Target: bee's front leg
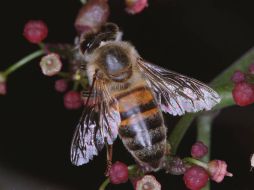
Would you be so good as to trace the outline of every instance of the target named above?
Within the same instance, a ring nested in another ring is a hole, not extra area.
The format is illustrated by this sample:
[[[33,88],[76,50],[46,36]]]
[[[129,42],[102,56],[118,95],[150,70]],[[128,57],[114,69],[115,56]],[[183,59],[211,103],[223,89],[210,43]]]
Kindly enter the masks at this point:
[[[113,145],[108,145],[106,142],[106,152],[107,156],[106,154],[107,158],[107,167],[105,173],[106,176],[109,176],[109,172],[111,168],[112,164],[113,150]]]

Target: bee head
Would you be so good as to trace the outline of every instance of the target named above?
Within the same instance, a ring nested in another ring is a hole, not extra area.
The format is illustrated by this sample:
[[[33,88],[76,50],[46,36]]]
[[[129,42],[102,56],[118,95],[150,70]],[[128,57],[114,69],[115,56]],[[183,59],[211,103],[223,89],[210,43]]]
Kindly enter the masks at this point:
[[[98,33],[88,33],[83,35],[82,38],[80,45],[80,49],[83,54],[87,53],[91,53],[97,48],[101,45],[101,42],[112,41],[114,41],[118,39],[119,37],[119,29],[117,25],[112,23],[105,23],[107,24],[103,25]]]

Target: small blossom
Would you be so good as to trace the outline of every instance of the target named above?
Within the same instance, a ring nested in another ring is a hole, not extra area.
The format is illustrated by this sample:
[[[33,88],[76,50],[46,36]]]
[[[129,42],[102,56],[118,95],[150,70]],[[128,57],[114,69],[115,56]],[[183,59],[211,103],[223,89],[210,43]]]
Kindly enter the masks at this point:
[[[3,73],[0,72],[0,95],[6,95],[7,91],[6,78]]]
[[[118,161],[114,163],[111,167],[109,171],[109,178],[111,183],[113,184],[117,184],[126,183],[128,180],[128,169],[127,165],[121,162]]]
[[[6,82],[0,82],[0,95],[6,95],[7,93],[7,89]]]
[[[161,190],[161,184],[157,181],[155,177],[151,175],[145,175],[144,177],[137,181],[136,186],[136,190]]]
[[[68,86],[68,84],[66,80],[64,79],[58,79],[60,80],[56,80],[55,83],[55,90],[58,92],[65,92],[67,90]]]
[[[197,158],[201,158],[207,154],[208,152],[208,148],[203,142],[199,141],[197,142],[193,145],[191,149],[191,153],[192,157]]]
[[[46,38],[48,34],[48,30],[47,26],[43,21],[39,20],[31,20],[25,24],[23,34],[26,39],[30,42],[36,44],[40,43],[42,41]]]
[[[55,75],[60,71],[62,67],[62,63],[58,54],[52,53],[49,54],[43,57],[42,58],[40,62],[40,66],[43,74],[47,76],[51,76]]]
[[[254,63],[250,65],[249,68],[249,72],[252,74],[254,74]]]
[[[68,109],[72,110],[80,108],[83,104],[83,102],[82,102],[80,93],[76,91],[71,91],[67,92],[64,96],[64,106]]]
[[[231,79],[234,83],[238,83],[246,81],[245,80],[245,74],[241,71],[235,71],[231,78]]]
[[[74,24],[77,31],[81,34],[81,33],[85,33],[93,31],[94,32],[98,31],[101,26],[108,20],[109,14],[109,7],[107,1],[108,0],[90,0],[81,8],[77,16]]]
[[[254,86],[245,82],[243,82],[235,84],[234,88],[232,92],[233,97],[236,104],[240,106],[245,106],[253,103],[254,101]]]
[[[126,8],[126,12],[128,12],[130,14],[136,14],[141,12],[141,10],[142,12],[144,8],[148,6],[148,4],[147,0],[125,0]]]
[[[223,181],[225,175],[226,176],[232,177],[233,175],[233,174],[228,172],[227,169],[227,165],[225,161],[219,160],[213,160],[208,163],[208,170],[210,174],[212,180],[218,182],[216,183],[221,183],[219,182]]]
[[[186,172],[184,173],[184,177],[183,177],[186,187],[191,190],[199,190],[203,188],[206,185],[209,178],[209,176],[205,169],[199,166],[193,166],[189,168],[188,168]]]
[[[250,158],[251,170],[254,168],[254,153],[253,153]]]

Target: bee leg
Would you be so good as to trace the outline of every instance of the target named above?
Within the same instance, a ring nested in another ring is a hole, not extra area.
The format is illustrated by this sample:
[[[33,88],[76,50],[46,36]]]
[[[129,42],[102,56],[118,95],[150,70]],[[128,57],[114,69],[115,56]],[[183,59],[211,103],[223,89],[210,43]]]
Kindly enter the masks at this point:
[[[105,176],[109,176],[109,172],[111,168],[112,164],[113,150],[113,145],[108,145],[106,142],[106,148],[107,162],[107,167],[105,172]]]

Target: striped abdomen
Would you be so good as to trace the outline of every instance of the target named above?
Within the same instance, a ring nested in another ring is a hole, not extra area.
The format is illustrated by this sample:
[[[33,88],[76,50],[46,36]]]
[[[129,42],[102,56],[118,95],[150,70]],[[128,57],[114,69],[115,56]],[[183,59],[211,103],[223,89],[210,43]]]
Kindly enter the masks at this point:
[[[147,167],[152,170],[159,169],[162,157],[164,156],[166,144],[166,130],[161,112],[158,108],[157,104],[150,89],[144,86],[145,87],[137,87],[128,91],[122,93],[117,96],[121,118],[121,124],[119,128],[119,134],[125,146],[131,153],[138,162],[143,166]]]

